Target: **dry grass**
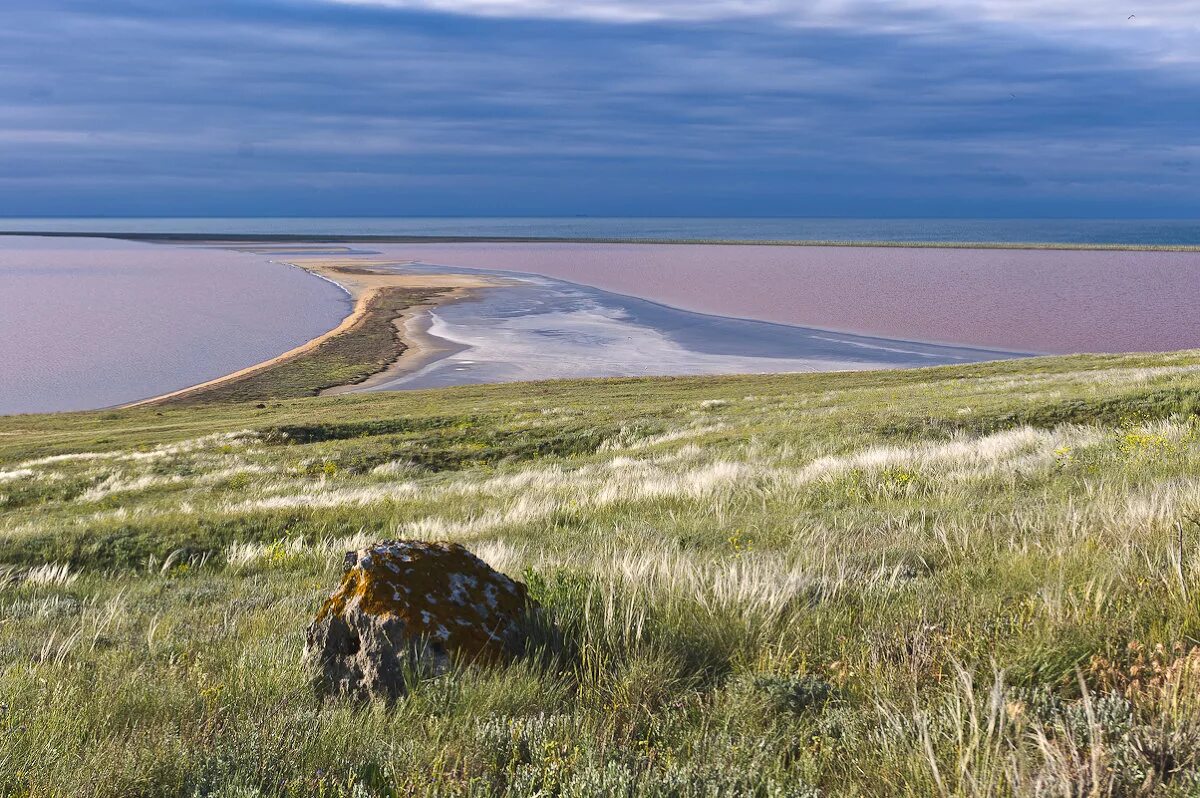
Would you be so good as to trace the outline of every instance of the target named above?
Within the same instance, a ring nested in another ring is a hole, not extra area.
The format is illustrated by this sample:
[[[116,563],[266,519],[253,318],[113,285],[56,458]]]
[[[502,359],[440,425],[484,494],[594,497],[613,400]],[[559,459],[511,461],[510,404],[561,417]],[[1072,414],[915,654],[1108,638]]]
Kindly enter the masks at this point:
[[[520,386],[241,407],[4,420],[0,482],[0,793],[16,795],[537,795],[1184,796],[1200,788],[1200,700],[1196,700],[1200,580],[1200,427],[1186,398],[1200,390],[1192,354],[1157,359],[1057,360],[892,374],[642,381]],[[298,665],[302,627],[336,580],[344,551],[392,536],[461,540],[496,567],[526,580],[561,632],[554,644],[506,670],[468,668],[423,686],[395,709],[317,704]]]

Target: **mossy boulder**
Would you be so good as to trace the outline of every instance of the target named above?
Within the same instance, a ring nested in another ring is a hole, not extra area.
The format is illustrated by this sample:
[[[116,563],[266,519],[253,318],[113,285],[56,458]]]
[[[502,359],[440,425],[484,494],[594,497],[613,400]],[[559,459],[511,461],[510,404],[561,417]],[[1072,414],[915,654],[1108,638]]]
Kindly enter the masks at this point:
[[[499,573],[459,544],[399,540],[383,542],[347,555],[347,569],[339,586],[321,608],[307,630],[304,661],[311,672],[318,695],[394,700],[406,694],[410,680],[443,673],[456,662],[504,663],[524,652],[527,641],[527,618],[535,606],[523,584]]]

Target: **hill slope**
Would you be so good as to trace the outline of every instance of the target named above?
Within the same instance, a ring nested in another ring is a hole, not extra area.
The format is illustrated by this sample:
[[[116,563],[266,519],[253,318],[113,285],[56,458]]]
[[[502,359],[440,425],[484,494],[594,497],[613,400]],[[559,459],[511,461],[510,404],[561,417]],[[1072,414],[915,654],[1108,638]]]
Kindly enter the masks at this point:
[[[1200,486],[1200,352],[1164,355],[1058,358],[906,372],[548,383],[276,402],[0,419],[0,699],[0,794],[74,795],[443,794],[887,795],[1187,794],[1200,784],[1200,654],[1196,654]],[[426,685],[392,710],[317,704],[298,663],[304,625],[336,580],[345,549],[392,536],[458,541],[529,586],[563,630],[564,643],[507,669],[469,668]]]

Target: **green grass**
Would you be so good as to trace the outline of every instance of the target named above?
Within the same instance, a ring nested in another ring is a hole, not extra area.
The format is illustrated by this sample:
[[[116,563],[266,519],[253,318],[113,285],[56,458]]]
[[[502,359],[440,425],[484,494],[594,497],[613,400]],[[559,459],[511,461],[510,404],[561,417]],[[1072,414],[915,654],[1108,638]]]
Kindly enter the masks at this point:
[[[228,402],[260,402],[269,400],[315,396],[327,388],[358,383],[379,372],[398,359],[406,348],[394,323],[404,310],[429,301],[441,291],[400,288],[384,288],[372,297],[362,318],[346,331],[325,341],[306,353],[243,377],[186,393],[160,403],[159,406]]]
[[[1200,556],[1200,351],[1169,354],[1056,358],[902,372],[564,382],[0,419],[0,795],[862,795],[1193,795],[1200,787]],[[394,708],[316,702],[298,662],[305,624],[336,582],[343,551],[389,536],[459,541],[529,586],[559,628],[560,641],[507,668],[466,668],[421,686]]]

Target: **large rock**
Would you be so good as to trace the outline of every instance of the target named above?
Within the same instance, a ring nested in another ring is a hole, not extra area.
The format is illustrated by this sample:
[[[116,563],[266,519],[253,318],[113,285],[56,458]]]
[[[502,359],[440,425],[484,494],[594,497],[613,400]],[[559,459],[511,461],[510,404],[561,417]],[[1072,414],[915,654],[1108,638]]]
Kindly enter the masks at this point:
[[[312,672],[318,694],[393,700],[405,694],[407,680],[444,672],[455,659],[476,662],[502,662],[524,651],[526,640],[525,620],[532,605],[525,586],[496,571],[460,545],[414,541],[388,541],[347,555],[347,570],[337,590],[326,601],[308,628],[303,660]]]

